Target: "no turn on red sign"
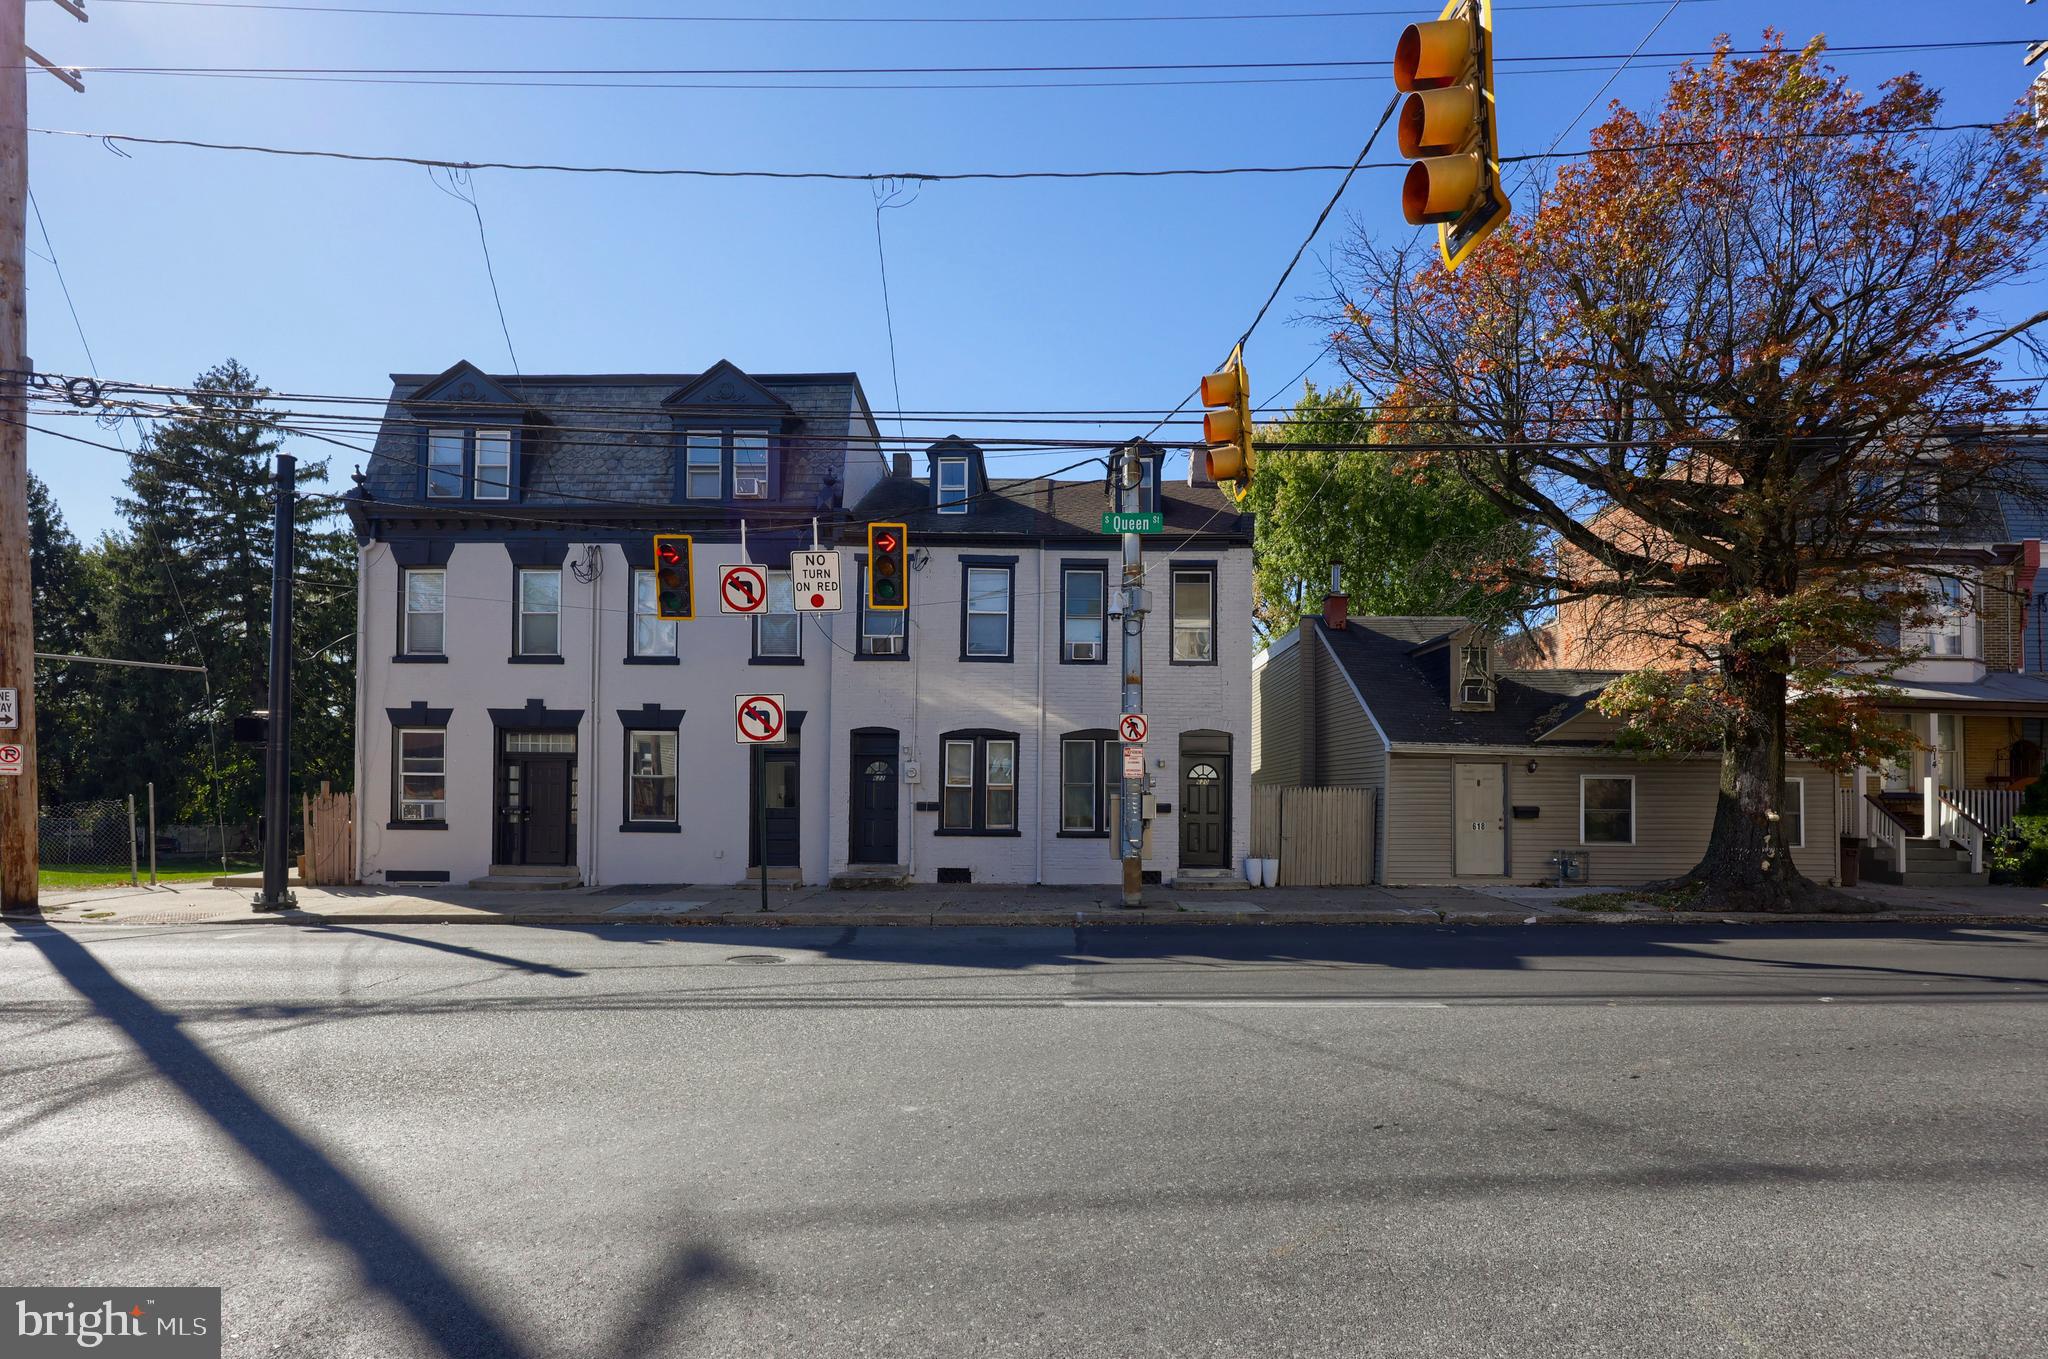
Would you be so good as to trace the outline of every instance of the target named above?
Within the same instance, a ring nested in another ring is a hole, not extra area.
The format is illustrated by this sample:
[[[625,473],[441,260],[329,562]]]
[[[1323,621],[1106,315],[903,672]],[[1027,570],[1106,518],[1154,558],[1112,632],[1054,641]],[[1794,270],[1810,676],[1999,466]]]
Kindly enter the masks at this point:
[[[783,744],[786,739],[786,712],[783,695],[738,695],[736,699],[736,740],[743,745]]]
[[[842,591],[840,569],[840,554],[836,551],[798,551],[792,553],[791,563],[794,603],[799,612],[841,612]]]

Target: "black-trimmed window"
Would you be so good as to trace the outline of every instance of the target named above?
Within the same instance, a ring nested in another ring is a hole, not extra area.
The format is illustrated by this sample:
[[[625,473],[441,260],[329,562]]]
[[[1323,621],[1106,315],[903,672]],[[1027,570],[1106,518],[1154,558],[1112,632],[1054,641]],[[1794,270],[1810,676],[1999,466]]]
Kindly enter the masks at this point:
[[[866,580],[867,562],[865,557],[856,558],[856,607],[858,632],[856,642],[855,659],[905,660],[908,655],[907,610],[895,609],[870,610],[867,606]]]
[[[519,568],[517,572],[517,605],[516,654],[523,656],[559,656],[561,639],[562,573],[559,568]]]
[[[477,429],[474,436],[472,494],[475,499],[506,500],[510,498],[513,481],[513,432],[509,429]]]
[[[732,459],[733,495],[735,499],[763,499],[769,495],[769,439],[766,433],[735,432],[732,436]]]
[[[426,467],[426,493],[429,499],[458,499],[463,497],[465,484],[465,432],[461,429],[440,428],[429,430],[426,437],[427,452]]]
[[[1113,828],[1116,798],[1110,771],[1121,745],[1115,732],[1104,729],[1068,733],[1060,739],[1060,823],[1058,835],[1069,837],[1105,837]]]
[[[940,514],[965,514],[970,496],[970,461],[963,457],[943,457],[936,460],[936,508]]]
[[[1171,664],[1215,665],[1216,601],[1216,571],[1213,565],[1173,567],[1171,573]]]
[[[1018,752],[1020,748],[1017,733],[990,731],[956,731],[941,736],[941,794],[939,835],[1017,835]]]
[[[1106,596],[1108,573],[1106,564],[1063,564],[1061,568],[1061,662],[1065,664],[1106,664]]]
[[[660,619],[658,612],[656,572],[652,569],[636,568],[631,573],[632,603],[629,644],[629,657],[669,659],[678,657],[679,625],[676,621]]]
[[[444,568],[402,568],[403,622],[401,636],[401,653],[407,656],[444,656],[446,652],[446,573]]]
[[[398,728],[394,730],[393,797],[394,819],[397,824],[423,828],[446,825],[447,813],[446,728]]]
[[[627,822],[637,824],[675,824],[678,820],[678,732],[674,730],[628,730],[625,734],[627,749],[628,788]]]
[[[802,658],[802,632],[803,616],[796,610],[792,574],[789,570],[766,571],[768,596],[764,611],[753,619],[753,660],[781,664],[800,663]]]
[[[684,433],[685,474],[684,497],[690,500],[718,500],[723,498],[723,450],[724,436],[722,430],[689,430]]]
[[[961,645],[960,660],[1006,662],[1012,660],[1014,633],[1014,558],[962,557]]]

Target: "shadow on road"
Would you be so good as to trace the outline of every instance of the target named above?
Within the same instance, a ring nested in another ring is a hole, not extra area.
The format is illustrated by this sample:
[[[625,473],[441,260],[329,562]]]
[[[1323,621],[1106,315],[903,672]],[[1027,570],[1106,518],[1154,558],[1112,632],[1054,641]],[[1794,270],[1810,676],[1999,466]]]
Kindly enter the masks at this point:
[[[15,926],[15,936],[37,948],[54,971],[99,1015],[118,1029],[157,1073],[222,1130],[316,1221],[325,1235],[350,1253],[361,1279],[402,1311],[427,1341],[446,1359],[523,1359],[529,1352],[480,1299],[449,1273],[422,1243],[389,1216],[372,1195],[244,1086],[178,1026],[180,1022],[116,977],[77,940],[61,930]],[[674,1328],[687,1316],[698,1289],[751,1284],[749,1276],[702,1242],[686,1242],[673,1250],[600,1353],[627,1359],[654,1353],[673,1340]],[[583,975],[462,947],[445,946],[464,956],[565,977]]]

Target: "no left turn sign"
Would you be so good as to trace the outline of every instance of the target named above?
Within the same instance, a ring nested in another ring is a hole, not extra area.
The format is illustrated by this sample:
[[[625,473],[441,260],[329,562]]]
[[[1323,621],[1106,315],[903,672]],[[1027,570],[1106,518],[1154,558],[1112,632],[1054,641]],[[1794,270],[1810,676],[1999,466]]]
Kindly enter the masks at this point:
[[[739,744],[781,744],[784,739],[786,716],[783,695],[736,695],[736,738]]]
[[[1123,741],[1130,744],[1142,744],[1146,739],[1148,731],[1148,723],[1143,714],[1135,713],[1122,714],[1119,725],[1119,733]]]
[[[732,564],[719,567],[719,604],[722,612],[736,614],[755,614],[763,611],[767,601],[767,582],[764,568],[749,564]]]

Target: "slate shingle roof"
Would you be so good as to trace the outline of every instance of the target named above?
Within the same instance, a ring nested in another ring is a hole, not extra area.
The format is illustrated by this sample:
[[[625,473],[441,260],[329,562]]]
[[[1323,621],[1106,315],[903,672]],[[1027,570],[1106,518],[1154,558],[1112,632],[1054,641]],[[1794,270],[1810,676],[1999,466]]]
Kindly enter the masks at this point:
[[[652,504],[673,504],[674,420],[662,401],[700,376],[696,374],[489,376],[540,417],[538,425],[530,423],[521,504],[597,507],[597,502],[615,500]],[[746,375],[789,404],[802,421],[783,467],[782,506],[816,506],[846,462],[847,435],[865,424],[865,403],[855,374]],[[441,377],[437,374],[394,374],[392,391],[365,475],[374,501],[419,502],[418,416],[401,403]]]
[[[1112,507],[1103,479],[1055,480],[1044,478],[990,478],[988,493],[971,501],[965,514],[939,514],[933,506],[933,495],[927,478],[893,477],[883,480],[850,511],[856,525],[877,521],[904,521],[913,543],[922,540],[1043,539],[1102,543],[1101,515]],[[1252,535],[1252,516],[1241,512],[1235,501],[1213,485],[1190,485],[1169,481],[1162,483],[1163,536],[1174,542],[1191,535],[1249,543]],[[856,526],[848,538],[864,541],[866,532]]]
[[[1351,617],[1344,629],[1331,629],[1319,620],[1314,624],[1392,742],[1524,746],[1586,706],[1619,672],[1571,670],[1506,670],[1497,675],[1496,707],[1490,712],[1453,711],[1441,666],[1432,667],[1421,653],[1466,625],[1462,617],[1365,617]],[[1556,741],[1548,745],[1590,745],[1598,743]]]

